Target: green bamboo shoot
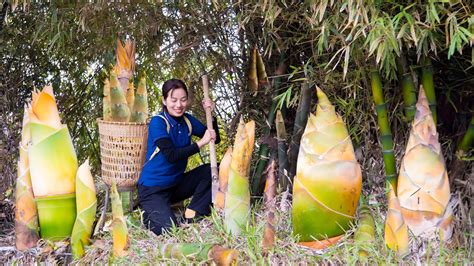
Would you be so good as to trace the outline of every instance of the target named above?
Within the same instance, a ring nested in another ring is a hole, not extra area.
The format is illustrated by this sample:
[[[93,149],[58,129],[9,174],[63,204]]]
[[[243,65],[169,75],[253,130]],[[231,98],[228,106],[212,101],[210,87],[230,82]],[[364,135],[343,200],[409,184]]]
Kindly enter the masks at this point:
[[[75,196],[75,179],[77,171],[77,158],[67,126],[61,124],[52,86],[47,86],[40,93],[34,92],[31,105],[29,109],[31,140],[32,143],[28,150],[28,154],[30,166],[31,181],[38,208],[40,231],[41,237],[46,239],[57,240],[65,238],[70,236],[76,215]]]
[[[238,258],[238,251],[231,249],[227,249],[217,245],[212,244],[190,243],[171,243],[159,246],[159,254],[164,258],[184,259],[186,258],[191,259],[197,262],[201,262],[210,260],[216,264],[224,266],[229,265],[236,265]]]
[[[113,251],[114,256],[119,257],[124,256],[128,254],[127,250],[129,245],[128,232],[126,221],[123,212],[122,204],[117,188],[115,181],[113,180],[112,184],[110,198],[111,196],[112,213],[113,217],[112,224]]]
[[[146,122],[148,118],[148,103],[147,94],[146,79],[146,75],[142,74],[139,81],[137,91],[135,98],[131,120],[133,122],[142,123],[146,123]]]
[[[368,247],[374,244],[375,240],[375,222],[370,210],[366,205],[360,209],[359,214],[359,220],[358,227],[354,234],[354,240],[356,244],[359,248],[359,253],[358,253],[360,257],[364,258],[368,256]]]
[[[120,122],[128,122],[131,114],[127,102],[124,91],[121,88],[117,76],[116,71],[112,70],[110,73],[110,82],[111,116],[113,121]]]
[[[228,180],[227,194],[225,194],[224,223],[226,230],[233,235],[239,235],[248,223],[250,216],[250,203],[249,176],[250,162],[254,144],[255,128],[255,122],[251,121],[246,124],[241,120],[238,127],[233,148]]]
[[[298,159],[297,172],[293,186],[293,207],[292,214],[294,229],[293,233],[300,237],[301,244],[317,248],[318,244],[313,246],[314,240],[328,240],[328,244],[332,244],[350,228],[350,224],[353,220],[357,207],[362,186],[362,176],[360,166],[356,160],[352,143],[345,125],[341,117],[336,114],[335,109],[321,89],[317,88],[318,102],[316,115],[311,115],[309,119],[302,137]]]
[[[78,168],[76,180],[76,197],[77,215],[72,232],[71,239],[72,252],[75,259],[78,259],[84,256],[84,247],[90,243],[89,237],[91,237],[97,206],[97,202],[96,191],[88,160],[87,160]]]
[[[28,110],[25,106],[22,128],[21,139],[19,147],[19,157],[17,173],[15,200],[15,224],[16,248],[21,251],[34,247],[39,239],[38,232],[38,215],[31,182],[30,171],[27,151],[31,137],[29,122]]]

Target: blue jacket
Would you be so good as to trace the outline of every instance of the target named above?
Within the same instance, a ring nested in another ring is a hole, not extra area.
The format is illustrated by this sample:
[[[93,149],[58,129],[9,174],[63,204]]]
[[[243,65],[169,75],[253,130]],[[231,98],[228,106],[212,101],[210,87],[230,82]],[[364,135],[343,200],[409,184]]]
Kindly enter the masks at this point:
[[[162,152],[158,152],[150,161],[150,158],[157,147],[156,141],[162,138],[170,138],[176,148],[182,148],[191,145],[191,135],[201,136],[205,133],[206,128],[201,122],[191,115],[186,113],[184,115],[190,120],[192,131],[190,135],[188,126],[183,119],[175,119],[166,112],[163,112],[158,115],[153,116],[149,124],[146,160],[138,182],[140,185],[151,186],[169,187],[178,183],[179,179],[186,169],[188,159],[174,163],[170,163],[166,158]],[[169,126],[169,131],[168,133],[166,121],[163,118],[167,119]]]

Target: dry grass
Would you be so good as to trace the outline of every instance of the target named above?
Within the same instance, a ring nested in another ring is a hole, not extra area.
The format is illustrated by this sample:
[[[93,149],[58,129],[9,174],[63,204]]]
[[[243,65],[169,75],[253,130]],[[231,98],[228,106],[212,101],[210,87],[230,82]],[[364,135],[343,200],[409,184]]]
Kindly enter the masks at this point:
[[[160,244],[192,242],[220,244],[225,247],[237,249],[240,253],[238,262],[243,265],[264,264],[278,265],[283,264],[354,264],[358,263],[381,264],[436,264],[440,263],[455,264],[472,264],[472,249],[474,233],[469,229],[472,224],[468,214],[468,207],[460,201],[456,209],[456,225],[454,235],[450,242],[439,244],[437,240],[428,241],[412,238],[411,243],[411,253],[402,259],[384,246],[383,233],[385,210],[385,203],[374,200],[384,195],[372,195],[369,203],[376,222],[376,241],[368,246],[368,257],[362,261],[358,254],[359,246],[352,241],[353,230],[349,231],[340,243],[323,251],[315,251],[296,245],[297,238],[291,234],[292,229],[291,220],[291,209],[288,197],[284,192],[279,198],[279,205],[277,213],[277,237],[274,249],[266,257],[262,255],[262,234],[265,221],[261,204],[257,203],[253,210],[252,222],[253,226],[248,227],[241,236],[233,237],[226,233],[223,226],[223,220],[215,211],[212,216],[196,224],[186,224],[176,228],[167,234],[161,236],[157,236],[142,227],[139,220],[139,209],[129,216],[128,223],[130,234],[130,242],[129,255],[121,258],[112,258],[111,253],[112,244],[110,232],[103,232],[95,238],[93,244],[87,248],[85,257],[79,261],[71,261],[69,247],[64,243],[56,243],[53,247],[51,243],[41,242],[38,247],[25,252],[18,252],[13,249],[0,251],[2,260],[8,264],[21,264],[37,262],[51,263],[110,264],[178,264],[205,263],[205,261],[194,261],[192,257],[181,260],[162,258],[158,252]],[[8,245],[13,246],[14,240],[13,230],[2,238],[2,245]]]

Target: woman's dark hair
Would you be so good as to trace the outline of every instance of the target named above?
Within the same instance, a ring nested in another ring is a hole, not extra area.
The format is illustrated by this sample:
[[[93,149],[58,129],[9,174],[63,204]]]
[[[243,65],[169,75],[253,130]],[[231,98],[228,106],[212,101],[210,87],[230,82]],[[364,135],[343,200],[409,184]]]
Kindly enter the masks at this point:
[[[183,81],[178,79],[169,79],[163,84],[162,89],[162,95],[164,99],[166,99],[171,91],[175,89],[182,88],[186,93],[187,96],[188,94],[188,92],[187,87]]]

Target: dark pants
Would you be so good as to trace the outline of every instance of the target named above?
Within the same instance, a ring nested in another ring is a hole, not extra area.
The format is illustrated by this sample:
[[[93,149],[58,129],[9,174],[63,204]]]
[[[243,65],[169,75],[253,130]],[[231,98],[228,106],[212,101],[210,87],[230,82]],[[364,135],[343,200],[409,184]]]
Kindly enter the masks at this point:
[[[177,185],[170,187],[151,187],[142,185],[138,185],[138,196],[140,205],[144,212],[144,220],[145,226],[154,232],[155,234],[160,235],[162,231],[170,228],[173,224],[177,225],[177,222],[170,205],[174,203],[179,202],[192,196],[192,200],[188,208],[196,211],[196,215],[209,215],[211,202],[211,172],[209,164],[204,164],[188,172],[184,173],[180,181]]]

